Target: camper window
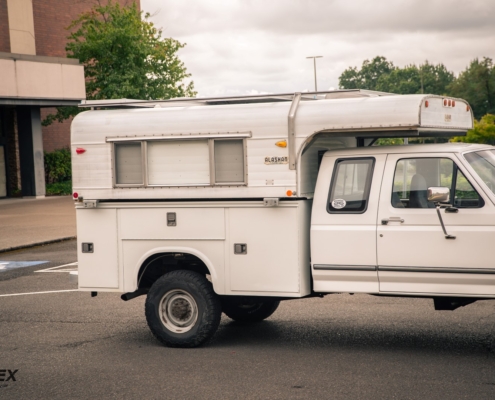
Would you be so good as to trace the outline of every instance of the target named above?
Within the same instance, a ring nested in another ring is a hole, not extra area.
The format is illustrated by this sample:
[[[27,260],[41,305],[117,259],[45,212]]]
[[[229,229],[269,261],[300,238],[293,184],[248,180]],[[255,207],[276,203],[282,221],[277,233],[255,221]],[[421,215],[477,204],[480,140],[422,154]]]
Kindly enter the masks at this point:
[[[239,139],[233,140],[220,140],[214,140],[214,172],[215,176],[214,183],[218,184],[243,183],[245,182],[244,167],[244,141]]]
[[[115,181],[116,185],[132,186],[135,185],[143,185],[142,157],[141,142],[127,142],[125,143],[116,143],[114,148],[115,166]]]
[[[246,185],[246,162],[245,139],[220,138],[210,139],[164,140],[149,140],[114,143],[114,163],[115,187],[160,186],[204,186],[227,185]]]

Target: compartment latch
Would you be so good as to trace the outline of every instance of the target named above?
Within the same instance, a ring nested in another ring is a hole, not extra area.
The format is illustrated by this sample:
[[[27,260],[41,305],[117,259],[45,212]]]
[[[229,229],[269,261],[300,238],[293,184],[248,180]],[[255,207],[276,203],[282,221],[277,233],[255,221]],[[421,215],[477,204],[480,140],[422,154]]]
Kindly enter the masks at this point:
[[[234,244],[234,254],[247,254],[247,244]]]
[[[176,226],[177,223],[176,214],[175,212],[168,212],[167,215],[167,226]]]

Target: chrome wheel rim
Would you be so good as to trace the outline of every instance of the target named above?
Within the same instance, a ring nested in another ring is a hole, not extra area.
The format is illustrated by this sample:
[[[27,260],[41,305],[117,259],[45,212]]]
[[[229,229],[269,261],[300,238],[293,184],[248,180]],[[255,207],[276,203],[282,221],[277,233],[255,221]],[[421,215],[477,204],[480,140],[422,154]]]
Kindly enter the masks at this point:
[[[192,329],[197,321],[198,315],[198,308],[195,300],[190,294],[182,290],[176,289],[168,292],[161,299],[159,306],[159,311],[162,322],[167,329],[175,333],[185,333]]]

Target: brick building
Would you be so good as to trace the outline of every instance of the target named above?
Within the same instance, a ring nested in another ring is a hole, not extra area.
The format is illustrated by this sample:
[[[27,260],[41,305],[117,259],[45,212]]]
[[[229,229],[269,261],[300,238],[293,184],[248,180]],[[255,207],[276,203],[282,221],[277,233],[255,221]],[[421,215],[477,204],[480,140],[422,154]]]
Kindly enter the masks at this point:
[[[70,121],[63,123],[55,123],[48,127],[42,127],[41,122],[45,116],[55,111],[54,106],[77,105],[85,96],[84,74],[83,67],[77,60],[66,58],[65,47],[69,33],[66,29],[72,21],[98,3],[106,3],[106,0],[0,0],[0,197],[12,196],[20,189],[23,196],[44,196],[45,192],[43,150],[50,151],[69,146],[70,142]],[[140,6],[140,0],[117,0],[121,5],[128,5],[135,1]]]

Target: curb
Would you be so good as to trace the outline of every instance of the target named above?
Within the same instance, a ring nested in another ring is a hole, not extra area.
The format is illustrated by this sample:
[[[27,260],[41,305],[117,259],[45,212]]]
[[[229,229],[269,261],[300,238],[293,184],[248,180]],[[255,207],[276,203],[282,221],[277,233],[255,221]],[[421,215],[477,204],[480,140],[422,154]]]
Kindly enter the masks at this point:
[[[76,239],[76,236],[69,236],[71,237],[67,237],[56,239],[39,242],[23,245],[11,247],[10,248],[0,249],[0,254],[13,251],[26,249],[34,247],[47,245],[55,243],[57,243],[74,239]]]

